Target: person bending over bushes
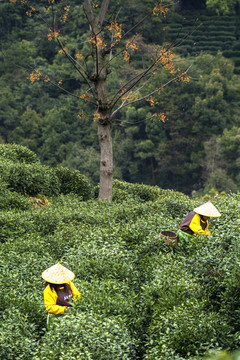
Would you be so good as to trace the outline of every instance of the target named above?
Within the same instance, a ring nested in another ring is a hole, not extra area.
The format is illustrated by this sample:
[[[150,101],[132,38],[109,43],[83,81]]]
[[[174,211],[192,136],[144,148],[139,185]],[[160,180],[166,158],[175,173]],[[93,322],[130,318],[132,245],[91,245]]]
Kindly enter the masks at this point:
[[[44,298],[44,304],[48,314],[47,320],[47,324],[49,324],[49,314],[57,315],[62,314],[68,311],[71,306],[70,301],[73,298],[77,300],[81,295],[77,289],[72,282],[73,278],[75,277],[74,273],[69,270],[65,267],[58,263],[43,271],[42,276],[45,281],[45,288],[43,292]]]
[[[221,215],[214,205],[210,202],[208,202],[196,208],[187,215],[182,222],[179,228],[178,235],[179,240],[183,239],[187,240],[188,239],[195,234],[199,234],[210,235],[208,220],[211,217],[218,217]]]

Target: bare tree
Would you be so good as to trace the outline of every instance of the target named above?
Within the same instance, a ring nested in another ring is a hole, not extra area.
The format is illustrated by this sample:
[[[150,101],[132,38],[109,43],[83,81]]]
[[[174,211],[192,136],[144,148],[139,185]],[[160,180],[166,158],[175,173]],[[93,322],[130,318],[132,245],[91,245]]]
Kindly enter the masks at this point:
[[[85,91],[82,96],[70,94],[80,99],[90,102],[94,108],[94,117],[98,126],[98,136],[100,148],[100,184],[99,199],[112,199],[113,165],[113,155],[111,129],[111,125],[118,112],[125,107],[137,102],[144,100],[154,103],[154,95],[159,96],[160,90],[172,82],[178,80],[188,81],[187,68],[183,71],[176,69],[174,62],[173,51],[176,44],[170,44],[165,48],[156,46],[148,57],[147,66],[141,69],[137,69],[129,75],[125,82],[120,84],[118,89],[113,96],[108,93],[107,88],[108,75],[113,71],[118,71],[112,67],[114,59],[118,56],[123,56],[127,63],[131,54],[138,49],[141,37],[135,33],[136,28],[144,19],[123,34],[122,25],[117,22],[117,16],[108,16],[110,0],[102,0],[99,7],[90,0],[83,0],[84,10],[90,33],[89,40],[89,54],[93,61],[93,66],[90,70],[81,63],[78,58],[74,57],[68,52],[66,44],[63,44],[58,26],[58,19],[65,22],[69,10],[69,6],[63,4],[61,16],[56,12],[54,0],[49,0],[45,10],[50,11],[51,15],[50,20],[46,20],[34,6],[23,1],[27,8],[27,12],[30,17],[34,13],[42,19],[46,24],[48,28],[48,36],[49,40],[55,39],[58,43],[61,50],[72,65],[79,74],[86,85]],[[142,92],[145,86],[164,68],[171,73],[171,78],[167,83],[161,84],[149,93]],[[163,4],[163,0],[154,5],[153,14],[162,16],[166,15],[168,8]],[[35,80],[40,79],[42,75],[35,69],[30,75],[30,79]],[[62,85],[53,81],[48,79],[52,84],[69,94],[71,93],[65,90]],[[162,122],[164,118],[163,113],[156,114]],[[62,0],[59,0],[57,6],[60,6]],[[139,96],[140,93],[145,95]]]

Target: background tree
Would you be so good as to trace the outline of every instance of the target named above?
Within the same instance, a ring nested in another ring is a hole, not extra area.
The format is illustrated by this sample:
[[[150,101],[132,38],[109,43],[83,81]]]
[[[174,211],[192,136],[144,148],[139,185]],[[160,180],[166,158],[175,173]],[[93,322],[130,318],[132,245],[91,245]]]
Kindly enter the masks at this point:
[[[64,54],[78,75],[76,81],[76,88],[69,87],[62,84],[62,79],[56,82],[46,73],[44,68],[34,68],[28,77],[32,83],[40,79],[51,83],[67,93],[90,104],[91,109],[95,108],[94,120],[97,124],[100,149],[100,186],[99,199],[112,199],[113,160],[111,125],[119,111],[128,106],[142,100],[147,100],[151,105],[155,102],[154,97],[168,84],[178,80],[189,81],[185,71],[180,70],[180,65],[175,67],[173,53],[174,45],[172,44],[165,48],[152,46],[148,46],[136,32],[137,27],[143,20],[133,24],[132,28],[124,32],[122,23],[118,22],[117,16],[120,8],[110,10],[110,0],[104,0],[100,3],[92,3],[88,0],[83,1],[84,12],[90,31],[90,37],[87,33],[87,28],[83,26],[85,41],[76,48],[68,48],[68,40],[67,35],[63,36],[63,32],[58,25],[66,22],[70,7],[61,1],[50,0],[44,10],[46,15],[42,14],[35,4],[23,2],[26,7],[26,14],[31,17],[35,15],[41,18],[48,28],[48,41],[56,40],[60,48],[60,53]],[[153,80],[157,73],[163,71],[170,72],[171,78],[165,83],[157,83],[155,88],[149,92],[145,90],[147,84]],[[164,6],[163,1],[159,1],[152,10],[150,1],[140,10],[151,10],[153,15],[166,16],[168,9]],[[122,80],[113,87],[114,73],[118,72],[118,78]],[[67,75],[72,73],[68,65],[63,65],[63,70]],[[139,65],[138,58],[144,56],[144,64]],[[136,65],[129,66],[130,59],[136,60]],[[162,112],[158,114],[160,121],[164,119]],[[60,136],[65,136],[62,128]],[[117,59],[122,54],[122,60]],[[121,0],[117,5],[122,4]]]

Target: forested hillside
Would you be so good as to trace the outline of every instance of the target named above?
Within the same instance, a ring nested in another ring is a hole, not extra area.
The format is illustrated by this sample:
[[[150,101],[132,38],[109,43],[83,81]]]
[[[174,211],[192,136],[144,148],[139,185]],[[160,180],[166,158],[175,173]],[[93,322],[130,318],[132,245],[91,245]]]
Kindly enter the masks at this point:
[[[240,347],[239,292],[240,269],[239,264],[240,249],[239,224],[240,198],[237,194],[217,196],[211,200],[221,213],[220,218],[210,220],[211,236],[195,236],[187,242],[180,242],[174,249],[158,237],[161,230],[177,231],[179,224],[187,213],[200,204],[200,200],[193,200],[182,193],[141,184],[132,184],[115,180],[113,202],[95,200],[96,190],[87,178],[76,171],[70,171],[65,168],[57,169],[41,164],[36,154],[22,146],[0,145],[1,180],[0,185],[0,319],[0,358],[5,360],[118,360],[237,360],[237,354],[230,355]],[[75,303],[66,315],[56,317],[49,330],[46,330],[46,312],[43,301],[43,286],[41,275],[43,271],[58,261],[75,273],[74,283],[81,293],[81,301]]]
[[[170,7],[167,16],[155,19],[148,16],[134,32],[139,34],[139,45],[148,52],[152,52],[155,45],[165,45],[170,42],[176,43],[176,53],[175,62],[183,64],[187,67],[191,64],[190,83],[173,83],[162,91],[157,102],[150,106],[148,101],[135,104],[122,110],[112,127],[114,147],[114,178],[132,183],[136,182],[155,185],[168,189],[175,189],[188,194],[197,191],[201,195],[208,193],[213,188],[219,192],[236,192],[240,188],[239,161],[240,157],[239,130],[240,107],[239,54],[239,10],[225,15],[216,15],[213,11],[207,10],[204,1],[182,1],[181,9]],[[64,59],[55,42],[48,40],[46,26],[35,17],[26,15],[26,9],[17,1],[5,1],[0,3],[1,19],[0,85],[1,89],[0,112],[0,142],[21,144],[36,152],[43,164],[54,166],[60,165],[79,170],[97,184],[99,180],[99,152],[96,124],[93,120],[93,111],[89,103],[67,96],[47,82],[32,81],[25,70],[35,68],[62,83],[68,91],[77,93],[81,90],[78,76]],[[73,56],[86,53],[86,24],[81,4],[72,0],[67,22],[64,28],[63,38]],[[111,14],[117,14],[125,32],[131,27],[141,21],[143,15],[153,8],[154,1],[130,0],[127,7],[119,0],[111,5]],[[146,66],[146,59],[136,53],[127,66],[133,71]],[[113,94],[124,73],[120,71],[112,74],[108,84],[109,92]],[[158,79],[148,85],[150,93],[158,83],[168,79],[166,73],[162,73]],[[163,112],[166,117],[164,123],[156,120],[155,114]],[[120,60],[116,59],[116,66],[121,66]]]

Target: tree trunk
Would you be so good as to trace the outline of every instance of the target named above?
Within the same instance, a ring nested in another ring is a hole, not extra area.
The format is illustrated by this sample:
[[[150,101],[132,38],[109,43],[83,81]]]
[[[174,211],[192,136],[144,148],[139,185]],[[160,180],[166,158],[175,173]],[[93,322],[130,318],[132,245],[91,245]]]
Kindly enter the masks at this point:
[[[98,123],[98,136],[100,148],[100,179],[99,200],[106,199],[112,201],[112,192],[113,172],[113,160],[112,139],[110,127],[110,124],[104,125]]]
[[[151,163],[152,177],[152,185],[155,186],[156,184],[155,169],[154,168],[153,157],[151,157]]]

